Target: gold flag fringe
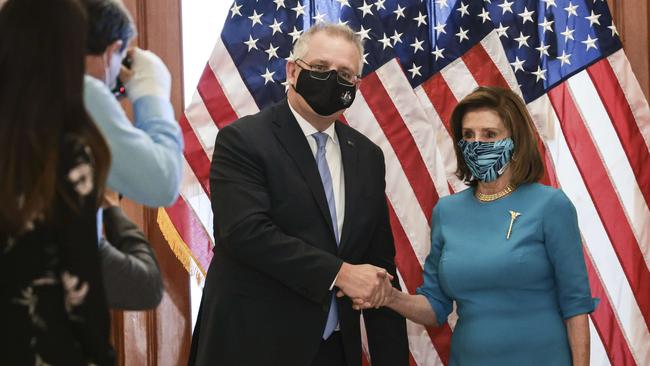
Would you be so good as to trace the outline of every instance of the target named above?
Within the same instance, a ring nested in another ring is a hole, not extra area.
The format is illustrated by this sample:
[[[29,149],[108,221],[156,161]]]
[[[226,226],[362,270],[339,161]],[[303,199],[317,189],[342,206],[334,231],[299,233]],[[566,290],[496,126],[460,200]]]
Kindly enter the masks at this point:
[[[157,221],[162,233],[170,248],[180,262],[190,275],[195,278],[198,284],[202,286],[205,279],[206,273],[192,253],[187,245],[181,237],[164,208],[158,208]]]

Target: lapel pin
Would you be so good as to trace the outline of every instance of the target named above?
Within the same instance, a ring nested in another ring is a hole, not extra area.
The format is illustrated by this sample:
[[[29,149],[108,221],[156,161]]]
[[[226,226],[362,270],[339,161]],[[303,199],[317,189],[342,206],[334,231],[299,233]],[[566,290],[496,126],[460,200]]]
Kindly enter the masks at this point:
[[[514,222],[515,221],[517,217],[521,215],[521,213],[511,210],[509,210],[510,216],[511,214],[511,219],[509,227],[507,234],[506,239],[509,240],[513,226]]]

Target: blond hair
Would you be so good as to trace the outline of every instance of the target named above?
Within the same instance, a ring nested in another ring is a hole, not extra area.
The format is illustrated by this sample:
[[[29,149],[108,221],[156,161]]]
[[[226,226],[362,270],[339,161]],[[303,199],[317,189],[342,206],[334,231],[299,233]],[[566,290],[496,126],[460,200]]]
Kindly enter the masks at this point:
[[[304,58],[309,50],[309,42],[312,36],[317,33],[323,32],[331,36],[339,37],[353,44],[357,49],[359,53],[359,74],[363,68],[363,59],[364,47],[361,37],[352,30],[349,26],[342,24],[322,23],[318,23],[300,35],[293,48],[293,60]]]

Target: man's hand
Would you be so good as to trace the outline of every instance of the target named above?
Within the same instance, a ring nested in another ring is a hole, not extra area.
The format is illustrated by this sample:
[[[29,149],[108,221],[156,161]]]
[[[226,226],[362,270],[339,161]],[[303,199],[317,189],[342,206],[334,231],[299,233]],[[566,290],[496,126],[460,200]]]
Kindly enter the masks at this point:
[[[338,297],[347,296],[353,299],[358,299],[358,301],[363,301],[362,306],[365,308],[382,306],[388,301],[392,286],[390,281],[394,278],[385,269],[368,264],[358,265],[352,265],[344,262],[339,272],[335,284],[340,290],[337,294]]]

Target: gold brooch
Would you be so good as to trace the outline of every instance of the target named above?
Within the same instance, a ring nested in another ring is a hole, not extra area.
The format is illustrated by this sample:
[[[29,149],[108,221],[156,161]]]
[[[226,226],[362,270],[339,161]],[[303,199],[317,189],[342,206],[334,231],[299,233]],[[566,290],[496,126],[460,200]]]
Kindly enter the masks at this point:
[[[511,214],[511,219],[509,227],[507,234],[506,239],[509,240],[514,222],[515,221],[517,217],[521,215],[521,213],[511,210],[509,210],[510,216]]]

